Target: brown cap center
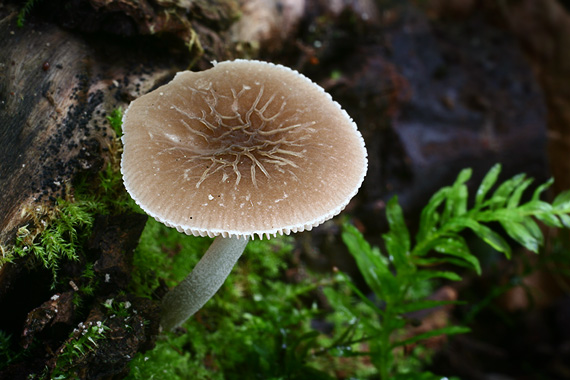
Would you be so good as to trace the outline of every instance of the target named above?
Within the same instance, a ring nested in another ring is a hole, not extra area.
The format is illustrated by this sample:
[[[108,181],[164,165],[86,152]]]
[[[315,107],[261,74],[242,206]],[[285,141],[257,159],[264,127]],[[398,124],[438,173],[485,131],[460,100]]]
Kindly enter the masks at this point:
[[[193,144],[181,140],[180,150],[185,151],[189,145],[193,147],[192,156],[185,156],[187,160],[200,165],[202,174],[196,185],[197,189],[208,177],[220,171],[223,183],[232,177],[237,187],[244,176],[248,176],[256,188],[259,175],[270,179],[269,166],[282,173],[286,167],[297,169],[298,165],[290,158],[302,159],[304,155],[303,141],[311,138],[311,125],[315,125],[314,121],[300,123],[290,122],[283,115],[287,101],[282,97],[277,100],[274,94],[263,102],[264,85],[252,87],[244,85],[239,92],[232,88],[230,97],[211,90],[200,91],[203,99],[210,111],[197,116],[192,116],[173,106],[179,113],[181,122],[192,136]],[[202,128],[195,127],[197,121]]]

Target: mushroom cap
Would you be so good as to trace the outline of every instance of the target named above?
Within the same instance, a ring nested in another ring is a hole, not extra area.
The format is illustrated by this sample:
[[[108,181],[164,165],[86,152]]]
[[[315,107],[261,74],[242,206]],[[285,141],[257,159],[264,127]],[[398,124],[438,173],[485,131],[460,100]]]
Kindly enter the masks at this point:
[[[135,201],[145,212],[159,221],[184,233],[198,236],[259,237],[309,230],[341,212],[360,187],[367,170],[367,155],[362,136],[348,114],[319,86],[306,77],[287,67],[260,61],[236,60],[216,63],[213,68],[200,72],[179,72],[171,82],[133,101],[123,116],[123,153],[121,166],[125,187]]]

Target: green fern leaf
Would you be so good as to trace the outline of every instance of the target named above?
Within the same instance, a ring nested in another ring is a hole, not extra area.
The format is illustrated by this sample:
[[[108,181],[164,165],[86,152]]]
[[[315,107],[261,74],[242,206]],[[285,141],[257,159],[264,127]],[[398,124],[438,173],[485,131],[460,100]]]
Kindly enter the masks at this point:
[[[567,190],[557,195],[552,204],[553,208],[564,212],[570,212],[570,190]]]
[[[532,199],[533,201],[537,201],[545,190],[549,188],[554,182],[554,179],[552,178],[551,177],[548,181],[541,185],[536,188],[533,194]]]
[[[436,336],[443,335],[448,335],[463,334],[467,333],[471,331],[469,328],[460,326],[450,326],[442,328],[431,330],[427,332],[420,334],[414,336],[410,338],[394,342],[392,345],[392,348],[396,348],[398,347],[407,345]]]
[[[501,165],[496,163],[486,175],[482,181],[476,193],[475,203],[474,208],[477,209],[481,208],[484,202],[486,196],[489,191],[495,184],[497,180],[501,170]]]
[[[380,298],[385,300],[392,299],[399,291],[398,284],[386,261],[377,249],[372,249],[359,231],[352,225],[346,224],[341,236],[343,241],[352,255],[355,259],[358,267],[368,285]]]
[[[530,185],[533,181],[533,179],[529,178],[531,179],[526,179],[515,188],[510,198],[509,199],[506,207],[510,209],[518,207],[520,203],[521,199],[522,196],[524,192]]]
[[[449,189],[448,187],[444,187],[438,191],[432,196],[427,204],[422,211],[420,218],[420,223],[416,239],[419,242],[426,240],[429,236],[435,232],[440,221],[440,217],[437,211],[438,208],[446,199]]]
[[[495,191],[491,197],[484,205],[488,207],[493,210],[505,207],[511,195],[516,188],[523,182],[525,178],[525,174],[519,174],[508,180],[502,183]]]
[[[389,228],[389,232],[383,236],[387,250],[393,261],[396,270],[402,273],[408,273],[414,271],[414,268],[409,259],[410,248],[411,244],[409,231],[405,223],[402,210],[398,203],[397,197],[394,197],[387,203],[386,212]]]
[[[443,223],[453,217],[462,215],[466,213],[468,192],[465,184],[470,178],[472,174],[472,169],[464,169],[459,174],[456,180],[447,193],[447,197],[441,220]]]

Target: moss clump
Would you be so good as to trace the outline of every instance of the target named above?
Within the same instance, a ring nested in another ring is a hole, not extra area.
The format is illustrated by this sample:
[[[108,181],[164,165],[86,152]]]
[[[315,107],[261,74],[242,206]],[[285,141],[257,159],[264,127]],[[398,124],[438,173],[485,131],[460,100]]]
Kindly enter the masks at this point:
[[[68,340],[62,348],[57,359],[56,365],[50,376],[51,379],[62,379],[76,378],[77,376],[73,369],[77,362],[98,347],[98,341],[105,339],[105,335],[109,329],[102,320],[97,322],[85,324],[81,323],[77,328],[72,331]]]
[[[167,286],[172,286],[186,276],[197,262],[210,243],[210,239],[205,238],[201,239],[181,234],[150,218],[141,236],[133,260],[134,270],[132,274],[132,288],[134,293],[139,296],[150,298],[153,293],[159,286],[159,279],[165,280]]]
[[[96,215],[119,214],[138,209],[124,189],[119,168],[121,147],[119,138],[122,113],[119,108],[111,112],[108,118],[111,126],[116,134],[108,146],[109,154],[107,166],[94,176],[90,173],[79,175],[72,185],[68,187],[64,197],[57,200],[54,206],[38,204],[29,209],[24,211],[29,222],[18,229],[15,239],[10,247],[0,246],[0,268],[5,264],[17,258],[30,258],[26,263],[34,265],[38,263],[53,273],[53,287],[57,282],[57,273],[62,260],[68,260],[75,261],[79,259],[78,253],[85,241],[90,235]]]
[[[287,275],[288,268],[296,266],[293,262],[293,240],[287,236],[266,241],[254,240],[249,243],[244,254],[218,293],[196,315],[183,325],[186,334],[166,333],[153,350],[138,355],[131,364],[130,379],[167,378],[171,379],[202,378],[215,379],[248,378],[329,378],[326,373],[317,370],[308,365],[308,357],[316,345],[316,334],[311,327],[311,320],[322,312],[315,303],[306,301],[317,288],[326,282],[313,277],[307,277],[301,281],[292,281]],[[149,220],[134,257],[136,269],[133,278],[133,287],[149,295],[158,285],[157,277],[164,278],[169,286],[184,278],[197,262],[212,239],[185,236],[153,220]]]
[[[10,251],[0,260],[0,266],[7,262],[11,262],[16,257],[30,257],[32,263],[39,263],[44,267],[52,272],[54,287],[57,281],[57,271],[62,260],[79,260],[78,252],[84,240],[90,233],[94,219],[94,214],[100,207],[93,201],[76,201],[59,199],[54,208],[48,210],[40,206],[36,207],[35,213],[31,213],[31,223],[18,229],[14,245]]]

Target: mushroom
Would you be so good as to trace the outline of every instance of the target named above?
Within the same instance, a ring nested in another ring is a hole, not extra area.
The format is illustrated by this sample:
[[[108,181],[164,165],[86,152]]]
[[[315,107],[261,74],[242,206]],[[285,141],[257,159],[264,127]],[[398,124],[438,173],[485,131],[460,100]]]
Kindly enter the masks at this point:
[[[323,89],[301,74],[284,66],[258,61],[237,60],[215,63],[213,68],[200,72],[179,72],[171,82],[137,99],[130,104],[123,117],[123,152],[121,168],[126,189],[138,205],[156,220],[187,234],[217,237],[190,275],[164,297],[161,325],[165,329],[171,329],[181,324],[204,305],[218,290],[243,252],[250,238],[263,238],[311,229],[338,214],[358,191],[367,170],[367,155],[363,139],[350,117]]]

